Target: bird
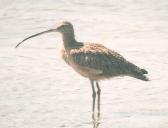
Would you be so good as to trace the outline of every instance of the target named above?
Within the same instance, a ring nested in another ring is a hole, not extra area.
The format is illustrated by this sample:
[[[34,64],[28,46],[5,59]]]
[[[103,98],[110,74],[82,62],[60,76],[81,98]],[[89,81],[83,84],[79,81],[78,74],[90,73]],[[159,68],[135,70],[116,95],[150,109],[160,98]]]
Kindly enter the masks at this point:
[[[55,28],[51,29],[35,34],[24,39],[15,46],[15,48],[19,47],[22,43],[31,38],[47,33],[53,32],[57,32],[61,33],[63,42],[63,45],[61,51],[61,56],[66,63],[71,67],[78,73],[84,77],[88,78],[90,81],[92,89],[92,112],[94,113],[95,111],[96,95],[98,96],[97,103],[97,109],[99,114],[100,112],[100,98],[101,90],[99,84],[100,81],[120,76],[128,76],[136,78],[145,81],[149,81],[149,78],[144,74],[148,74],[147,70],[144,69],[139,67],[127,60],[121,55],[115,51],[108,48],[101,44],[88,42],[80,42],[75,39],[75,35],[73,26],[71,22],[65,21],[61,21]],[[97,89],[95,87],[96,85]]]

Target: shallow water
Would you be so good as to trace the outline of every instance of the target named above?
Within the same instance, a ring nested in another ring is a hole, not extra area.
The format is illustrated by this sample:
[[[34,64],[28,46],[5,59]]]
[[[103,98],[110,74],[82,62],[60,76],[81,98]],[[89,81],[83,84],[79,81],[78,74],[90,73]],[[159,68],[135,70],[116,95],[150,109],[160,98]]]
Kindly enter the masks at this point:
[[[150,82],[145,82],[128,77],[120,78],[116,78],[106,81],[101,82],[102,95],[101,96],[101,112],[99,128],[168,128],[168,77],[167,73],[168,69],[168,7],[168,0],[158,0],[127,0],[123,1],[119,0],[109,0],[105,1],[101,0],[84,1],[72,0],[41,0],[37,1],[31,0],[1,0],[0,7],[0,99],[0,127],[5,128],[55,128],[59,127],[72,128],[88,128],[93,126],[91,115],[92,97],[90,84],[88,80],[80,76],[64,63],[59,55],[59,48],[61,45],[61,35],[53,33],[32,39],[26,42],[19,49],[13,49],[16,44],[27,36],[54,27],[59,22],[63,20],[71,21],[74,25],[77,40],[97,42],[104,45],[121,53],[126,58],[136,64],[147,69],[149,73]]]

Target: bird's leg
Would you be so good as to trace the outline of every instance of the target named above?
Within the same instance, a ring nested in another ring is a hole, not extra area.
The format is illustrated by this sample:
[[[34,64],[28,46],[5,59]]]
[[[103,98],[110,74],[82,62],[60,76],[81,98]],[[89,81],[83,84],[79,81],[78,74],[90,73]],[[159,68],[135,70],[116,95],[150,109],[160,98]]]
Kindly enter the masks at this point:
[[[93,126],[94,128],[98,128],[98,127],[100,123],[99,124],[100,114],[100,91],[102,90],[100,90],[98,82],[96,82],[96,84],[98,91],[97,90],[98,98],[98,113],[95,113],[95,109],[96,95],[96,91],[94,87],[94,85],[95,81],[91,80],[89,81],[91,81],[92,91],[93,102],[92,103],[92,112]]]
[[[94,115],[95,109],[95,105],[96,93],[94,86],[94,81],[93,80],[89,80],[91,81],[92,91],[92,99],[93,97],[92,106],[92,111]]]
[[[99,84],[100,83],[96,82],[97,89],[98,99],[98,116],[100,116],[100,98],[101,90],[99,86]]]

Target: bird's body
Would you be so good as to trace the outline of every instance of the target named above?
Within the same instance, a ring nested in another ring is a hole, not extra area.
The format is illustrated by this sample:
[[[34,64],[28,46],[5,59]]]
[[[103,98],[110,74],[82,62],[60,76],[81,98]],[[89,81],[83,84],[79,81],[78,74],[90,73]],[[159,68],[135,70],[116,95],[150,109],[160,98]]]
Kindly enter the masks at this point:
[[[93,80],[99,81],[100,80],[106,79],[118,76],[123,76],[127,75],[130,76],[144,80],[148,80],[147,79],[143,74],[147,73],[145,72],[141,69],[133,64],[129,62],[122,56],[116,52],[111,50],[100,44],[88,43],[82,43],[76,42],[76,45],[74,45],[69,49],[63,48],[61,51],[62,58],[64,59],[67,64],[71,66],[74,70],[83,76]]]
[[[100,91],[101,91],[98,83],[100,80],[107,79],[118,76],[130,76],[141,80],[148,81],[148,78],[143,74],[147,74],[147,71],[144,69],[142,69],[132,63],[128,61],[122,56],[118,53],[112,50],[111,50],[100,44],[89,43],[85,43],[76,41],[73,27],[71,23],[67,22],[63,22],[55,29],[51,29],[31,36],[25,39],[16,46],[17,47],[23,42],[30,38],[46,33],[51,32],[60,32],[62,35],[63,42],[63,46],[61,51],[61,55],[65,62],[69,65],[77,72],[81,75],[90,79],[92,87],[93,95],[93,111],[94,113],[95,102],[95,98],[96,94],[94,86],[94,82],[95,82],[98,90],[98,111],[100,111]]]

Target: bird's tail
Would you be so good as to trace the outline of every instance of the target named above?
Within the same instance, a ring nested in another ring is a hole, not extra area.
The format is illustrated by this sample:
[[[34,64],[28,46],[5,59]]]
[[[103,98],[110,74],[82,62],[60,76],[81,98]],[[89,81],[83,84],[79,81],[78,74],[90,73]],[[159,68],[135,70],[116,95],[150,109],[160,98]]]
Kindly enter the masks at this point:
[[[140,71],[144,74],[148,74],[148,71],[144,69],[140,69]]]
[[[145,81],[149,81],[149,78],[147,77],[143,74],[138,73],[134,73],[133,77],[134,77],[141,80]]]
[[[131,63],[129,63],[129,70],[130,68],[129,72],[130,76],[134,77],[135,78],[145,81],[149,81],[149,79],[146,75],[145,77],[145,74],[148,74],[147,70],[139,68],[139,67]]]

